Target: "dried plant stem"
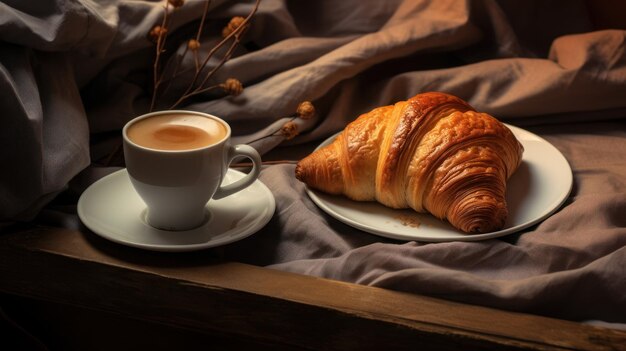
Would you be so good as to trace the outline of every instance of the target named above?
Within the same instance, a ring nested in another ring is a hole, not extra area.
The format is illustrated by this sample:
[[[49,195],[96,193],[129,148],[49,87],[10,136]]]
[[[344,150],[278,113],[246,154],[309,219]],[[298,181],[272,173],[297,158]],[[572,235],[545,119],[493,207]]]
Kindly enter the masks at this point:
[[[209,1],[206,1],[205,6],[199,27],[195,39],[198,41],[200,41],[200,39],[204,25],[208,12],[210,6],[211,0],[207,0]]]
[[[178,56],[175,68],[169,80],[168,89],[173,80],[180,74],[186,73],[192,69],[189,68],[179,71],[180,65],[188,51],[189,47],[188,44],[182,54]],[[202,16],[195,39],[198,42],[200,42],[201,35],[204,28],[204,24],[206,20],[210,6],[211,0],[206,1]],[[200,73],[200,63],[199,59],[198,50],[193,50],[194,59],[195,63],[195,73],[198,74]]]
[[[217,88],[222,85],[217,85],[205,87],[216,71],[222,67],[232,56],[248,27],[251,19],[257,11],[261,0],[256,0],[253,8],[247,17],[243,18],[236,26],[229,25],[230,32],[224,32],[222,40],[212,47],[202,61],[199,53],[200,41],[212,0],[206,0],[201,20],[194,39],[189,40],[181,55],[174,55],[165,63],[165,67],[162,67],[163,54],[168,34],[168,29],[172,14],[169,1],[164,6],[164,14],[160,28],[155,26],[156,42],[156,50],[153,68],[153,88],[150,111],[155,109],[158,96],[168,91],[172,85],[175,78],[194,69],[193,77],[184,92],[169,108],[172,109],[191,97]],[[216,66],[204,73],[210,60],[225,47],[227,45],[226,51],[219,61]],[[182,64],[189,51],[192,51],[194,65],[181,71]],[[163,82],[167,82],[163,90]],[[167,80],[165,74],[169,76]]]
[[[172,62],[171,60],[166,63],[166,67],[160,73],[160,63],[161,55],[165,46],[165,42],[168,32],[165,32],[163,36],[159,35],[157,38],[156,51],[156,56],[153,68],[153,93],[150,107],[150,111],[154,110],[156,99],[159,93],[159,89],[163,81],[163,72],[167,71],[167,66]],[[172,75],[172,79],[169,79],[162,93],[167,92],[171,86],[173,79],[178,75],[181,64],[190,48],[186,45],[182,54],[176,56]],[[211,2],[211,0],[207,0],[205,4],[200,24],[197,31],[195,39],[199,42],[209,10]],[[161,24],[161,28],[166,28],[169,20],[170,15],[169,2],[166,2],[163,19]],[[200,69],[198,50],[193,50],[196,73],[199,73]]]
[[[200,42],[201,35],[202,33],[208,12],[210,6],[211,0],[207,0],[209,1],[206,1],[203,13],[200,24],[198,28],[198,29],[195,40],[198,42]],[[195,65],[196,72],[200,71],[200,66],[199,59],[198,50],[193,50]]]
[[[166,40],[168,32],[166,31],[161,35],[157,35],[156,52],[156,56],[154,61],[153,70],[153,91],[150,108],[150,111],[153,111],[159,87],[161,83],[161,75],[159,75],[160,60]],[[164,15],[162,21],[161,28],[168,28],[167,24],[169,19],[169,2],[166,2],[164,8]]]
[[[197,71],[195,76],[191,83],[186,90],[182,95],[170,108],[170,110],[174,108],[185,100],[195,95],[199,94],[203,92],[205,88],[201,88],[213,75],[218,69],[222,67],[225,62],[229,59],[232,53],[239,42],[239,40],[234,40],[227,52],[217,65],[208,72],[203,80],[200,84],[196,86],[196,83],[200,75],[199,74],[206,65],[208,61],[218,49],[222,47],[226,40],[223,40],[211,51],[205,60]]]
[[[241,37],[245,31],[250,20],[256,12],[260,3],[260,0],[256,0],[255,5],[253,9],[237,28],[230,33],[211,49],[203,61],[199,68],[197,68],[192,80],[183,94],[170,108],[170,109],[174,108],[188,98],[197,94],[204,89],[203,87],[206,83],[213,75],[232,55],[236,46],[239,44]],[[210,59],[229,41],[234,38],[234,39],[227,51],[218,64],[206,74],[202,81],[198,86],[196,84],[200,78],[200,74],[207,65]]]
[[[198,52],[199,51],[195,50],[193,51],[195,66],[195,68],[197,72],[200,68],[200,65]]]
[[[260,141],[267,138],[279,136],[281,135],[280,133],[282,129],[282,125],[272,132],[268,134],[253,140],[245,142],[248,144],[249,144]],[[286,123],[294,121],[297,117],[288,117],[291,119],[287,122]]]
[[[177,57],[172,75],[172,77],[173,77],[177,76],[178,71],[181,66],[181,64],[188,51],[188,46],[185,46],[185,48],[182,54]],[[168,81],[167,79],[167,84],[161,93],[164,94],[168,91],[171,86],[174,79],[169,79]],[[193,53],[197,55],[197,52]],[[152,107],[151,110],[152,112]]]
[[[168,91],[171,86],[174,79],[178,76],[182,61],[183,61],[189,50],[189,45],[186,45],[181,55],[176,56],[175,65],[171,77],[168,81],[167,84],[162,93],[164,94]],[[200,39],[208,13],[211,4],[211,0],[207,0],[205,4],[200,24],[199,24],[195,39],[199,43]],[[196,72],[198,72],[200,68],[198,50],[197,48],[194,50],[192,50],[194,58]],[[181,72],[182,73],[188,71],[188,69]]]
[[[200,90],[194,91],[194,94],[197,94],[207,92],[215,89],[220,88],[220,85],[216,85],[208,87],[207,87]]]
[[[234,37],[234,39],[223,58],[220,61],[205,77],[201,83],[199,84],[197,89],[201,89],[215,72],[222,67],[225,62],[231,57],[234,50],[240,42],[241,37],[245,31],[245,26],[244,28],[242,24],[243,29],[238,33]],[[192,94],[198,93],[195,90]]]

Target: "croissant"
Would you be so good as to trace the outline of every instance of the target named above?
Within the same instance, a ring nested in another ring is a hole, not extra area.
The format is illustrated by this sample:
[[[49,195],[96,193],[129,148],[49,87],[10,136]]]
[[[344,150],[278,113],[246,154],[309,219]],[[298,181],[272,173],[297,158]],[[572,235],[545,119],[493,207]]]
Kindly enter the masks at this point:
[[[502,229],[508,216],[505,196],[507,179],[515,172],[521,162],[523,147],[508,128],[494,117],[474,110],[468,103],[457,97],[438,92],[420,94],[392,105],[377,108],[360,116],[346,127],[331,144],[317,150],[300,161],[295,168],[295,177],[309,187],[330,194],[341,194],[356,201],[376,201],[393,209],[411,208],[420,213],[430,213],[466,233],[485,233]]]

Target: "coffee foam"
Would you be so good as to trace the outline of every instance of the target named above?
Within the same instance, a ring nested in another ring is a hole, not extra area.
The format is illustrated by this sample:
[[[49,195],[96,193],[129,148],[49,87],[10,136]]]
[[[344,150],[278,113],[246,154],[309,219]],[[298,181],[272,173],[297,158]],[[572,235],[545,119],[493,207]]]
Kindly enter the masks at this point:
[[[126,132],[129,139],[136,144],[149,148],[161,150],[187,150],[205,147],[219,142],[225,138],[227,133],[226,127],[220,122],[210,118],[197,115],[187,114],[162,114],[145,118],[134,123],[128,127]]]

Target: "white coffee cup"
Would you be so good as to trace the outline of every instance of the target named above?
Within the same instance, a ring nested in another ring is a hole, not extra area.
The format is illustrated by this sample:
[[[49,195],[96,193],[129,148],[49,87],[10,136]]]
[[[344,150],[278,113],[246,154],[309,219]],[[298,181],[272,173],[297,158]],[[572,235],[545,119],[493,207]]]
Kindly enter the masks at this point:
[[[231,130],[229,124],[214,115],[194,111],[172,110],[149,113],[135,118],[123,127],[123,143],[126,166],[132,184],[147,206],[145,221],[155,228],[175,231],[188,230],[202,225],[207,218],[206,205],[211,199],[219,199],[240,191],[253,183],[258,177],[261,167],[261,157],[255,149],[247,145],[231,145]],[[229,185],[221,185],[232,160],[242,156],[252,160],[252,170],[244,177]]]

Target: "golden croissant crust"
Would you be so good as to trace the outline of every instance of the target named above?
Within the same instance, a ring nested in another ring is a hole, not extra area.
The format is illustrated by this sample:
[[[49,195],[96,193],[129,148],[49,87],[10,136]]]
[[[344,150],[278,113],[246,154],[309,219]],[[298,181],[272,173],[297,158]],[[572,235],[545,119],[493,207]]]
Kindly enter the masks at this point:
[[[455,227],[467,233],[484,233],[499,230],[504,226],[508,213],[505,199],[506,181],[521,163],[523,148],[509,129],[495,118],[485,113],[476,112],[469,104],[457,97],[445,93],[430,92],[421,94],[389,106],[380,107],[362,115],[347,126],[332,143],[314,152],[300,161],[295,170],[297,178],[311,188],[332,194],[342,194],[353,200],[364,201],[377,201],[391,208],[411,208],[418,212],[427,212],[441,219],[446,219]]]

